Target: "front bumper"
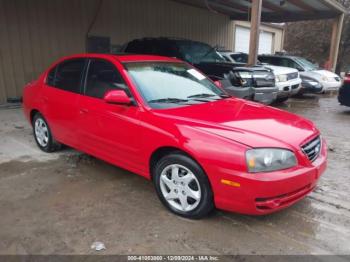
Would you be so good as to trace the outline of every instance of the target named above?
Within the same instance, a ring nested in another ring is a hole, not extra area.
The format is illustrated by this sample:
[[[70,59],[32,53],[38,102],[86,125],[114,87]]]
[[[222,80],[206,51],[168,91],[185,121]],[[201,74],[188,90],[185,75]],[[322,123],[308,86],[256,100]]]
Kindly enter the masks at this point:
[[[254,101],[260,102],[265,104],[269,104],[273,103],[276,99],[278,94],[278,88],[276,87],[261,87],[259,88],[255,88]]]
[[[341,81],[331,81],[333,82],[326,81],[328,82],[325,81],[321,82],[324,91],[333,91],[338,90],[341,86],[342,85]]]
[[[277,86],[279,90],[278,94],[278,98],[282,98],[297,94],[298,93],[300,89],[301,79],[293,79],[295,80],[290,80],[286,82],[276,82],[276,86]]]
[[[319,82],[317,85],[313,85],[311,84],[307,81],[303,81],[301,87],[300,92],[301,94],[310,93],[320,93],[323,91],[323,87]]]
[[[257,215],[262,215],[272,213],[290,206],[302,199],[316,187],[319,178],[326,168],[327,147],[323,142],[322,150],[318,158],[307,166],[298,166],[290,169],[273,172],[256,174],[248,173],[233,173],[226,170],[222,172],[219,179],[224,180],[234,181],[236,186],[231,186],[221,183],[212,183],[216,185],[214,189],[214,199],[216,207],[224,210],[246,214]]]
[[[253,98],[255,93],[255,89],[252,87],[242,87],[231,86],[227,87],[224,87],[224,90],[229,94],[236,97],[241,98],[249,99]]]

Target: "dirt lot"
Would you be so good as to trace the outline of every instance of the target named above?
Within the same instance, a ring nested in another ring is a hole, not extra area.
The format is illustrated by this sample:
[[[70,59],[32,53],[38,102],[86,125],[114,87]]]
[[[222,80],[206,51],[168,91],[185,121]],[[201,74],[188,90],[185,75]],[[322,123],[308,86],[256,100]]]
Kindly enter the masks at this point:
[[[311,195],[294,206],[281,212],[263,217],[254,217],[217,211],[207,218],[199,221],[193,221],[180,218],[168,212],[158,200],[151,183],[140,177],[70,149],[66,149],[58,153],[48,154],[42,153],[35,145],[30,127],[24,120],[21,109],[0,109],[0,254],[89,254],[97,253],[89,248],[94,241],[103,241],[107,248],[102,254],[350,254],[350,109],[339,106],[334,96],[309,96],[301,99],[294,99],[279,107],[302,115],[314,121],[320,129],[330,145],[328,169],[321,179],[319,186]]]

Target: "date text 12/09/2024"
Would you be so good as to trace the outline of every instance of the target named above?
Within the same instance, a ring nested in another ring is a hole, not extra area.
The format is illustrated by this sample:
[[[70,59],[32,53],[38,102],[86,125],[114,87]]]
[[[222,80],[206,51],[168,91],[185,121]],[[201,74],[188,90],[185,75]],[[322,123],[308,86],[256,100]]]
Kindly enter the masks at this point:
[[[185,256],[179,255],[168,255],[164,256],[160,255],[156,255],[152,256],[153,255],[150,255],[146,256],[129,256],[127,257],[127,261],[220,261],[219,257],[218,256],[204,255],[199,255],[195,256],[191,255],[183,255]]]

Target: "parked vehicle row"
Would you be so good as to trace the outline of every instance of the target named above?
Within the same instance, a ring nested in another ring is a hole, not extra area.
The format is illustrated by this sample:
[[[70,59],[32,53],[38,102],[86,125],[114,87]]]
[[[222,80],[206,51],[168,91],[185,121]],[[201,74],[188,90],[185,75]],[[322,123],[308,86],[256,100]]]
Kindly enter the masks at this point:
[[[294,56],[280,55],[259,55],[259,63],[255,66],[247,67],[248,55],[244,53],[236,53],[228,51],[224,51],[220,53],[215,48],[200,42],[183,39],[162,37],[160,38],[148,38],[136,39],[128,43],[123,47],[122,51],[128,53],[160,55],[170,57],[175,57],[191,64],[199,69],[213,80],[220,82],[220,86],[226,90],[229,94],[242,98],[249,99],[268,104],[270,104],[275,101],[280,102],[286,101],[289,97],[297,94],[310,93],[320,93],[340,88],[341,83],[341,79],[338,75],[326,70],[320,70],[318,66],[303,58]]]
[[[289,97],[293,95],[298,94],[301,87],[301,83],[302,81],[299,75],[298,70],[292,68],[279,66],[267,65],[258,64],[257,67],[262,67],[266,68],[271,69],[275,76],[276,82],[276,87],[278,88],[278,92],[276,102],[282,102],[286,101]],[[232,52],[226,51],[222,51],[221,54],[226,60],[235,63],[240,63],[242,66],[248,63],[248,54],[242,53]]]
[[[142,55],[107,55],[85,54],[64,58],[55,63],[36,80],[24,87],[23,104],[25,116],[32,125],[35,140],[39,148],[46,152],[54,151],[64,144],[131,171],[153,181],[160,200],[168,209],[178,215],[190,218],[200,218],[208,214],[214,207],[230,211],[259,215],[266,214],[285,208],[299,201],[314,189],[320,176],[326,168],[327,145],[312,122],[299,116],[260,104],[229,96],[205,75],[187,63],[174,58]]]
[[[283,66],[297,69],[300,73],[301,77],[307,82],[307,88],[317,87],[319,85],[315,83],[319,83],[323,88],[321,92],[325,92],[333,90],[338,90],[341,85],[341,78],[336,74],[327,70],[320,69],[318,65],[314,64],[306,59],[301,57],[285,55],[259,55],[258,57],[261,62],[279,66]]]

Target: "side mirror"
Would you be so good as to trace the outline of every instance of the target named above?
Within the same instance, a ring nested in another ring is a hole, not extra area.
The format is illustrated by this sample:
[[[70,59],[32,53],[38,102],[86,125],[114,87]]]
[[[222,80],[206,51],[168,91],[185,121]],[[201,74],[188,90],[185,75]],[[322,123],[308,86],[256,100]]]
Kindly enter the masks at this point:
[[[304,72],[305,71],[302,67],[298,66],[296,69],[300,72]]]
[[[222,88],[223,87],[221,82],[219,80],[215,80],[217,81],[214,81],[214,83],[217,87]]]
[[[132,99],[128,96],[124,90],[112,90],[108,92],[107,92],[104,97],[105,102],[112,104],[127,105],[131,105],[132,103]]]

